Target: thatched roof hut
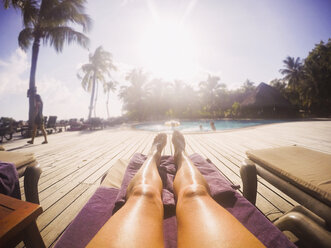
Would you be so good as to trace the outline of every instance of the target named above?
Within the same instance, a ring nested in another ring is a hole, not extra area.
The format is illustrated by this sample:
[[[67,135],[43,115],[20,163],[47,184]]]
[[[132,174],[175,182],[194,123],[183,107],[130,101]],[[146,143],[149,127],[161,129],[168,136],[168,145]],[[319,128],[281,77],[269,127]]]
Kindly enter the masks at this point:
[[[271,86],[264,83],[260,83],[256,89],[245,99],[241,103],[241,111],[242,115],[246,116],[269,117],[287,117],[294,114],[294,109],[290,102],[283,97],[278,90]]]

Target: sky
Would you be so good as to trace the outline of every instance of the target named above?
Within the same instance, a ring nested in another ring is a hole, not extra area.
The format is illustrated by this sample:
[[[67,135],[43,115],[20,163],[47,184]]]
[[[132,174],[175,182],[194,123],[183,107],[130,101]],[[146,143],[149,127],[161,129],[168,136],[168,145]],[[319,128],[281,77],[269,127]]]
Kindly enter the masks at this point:
[[[90,94],[83,89],[77,75],[82,64],[88,63],[88,54],[101,45],[113,55],[113,60],[118,69],[112,72],[112,77],[122,85],[127,85],[125,75],[134,68],[141,68],[149,74],[150,78],[161,78],[168,81],[179,79],[195,87],[210,74],[220,77],[220,82],[226,84],[229,89],[239,88],[247,78],[257,85],[261,82],[267,83],[276,78],[282,77],[279,71],[283,66],[283,61],[287,56],[305,58],[315,45],[322,40],[326,42],[331,36],[331,0],[230,0],[95,0],[87,2],[86,11],[93,20],[92,30],[87,34],[91,41],[89,51],[76,44],[66,45],[61,53],[56,53],[53,47],[41,45],[38,60],[36,79],[37,90],[44,102],[44,115],[57,115],[59,119],[87,118]],[[20,12],[11,9],[7,10],[0,8],[0,116],[12,117],[18,120],[28,120],[28,100],[26,93],[28,88],[31,57],[31,48],[24,52],[18,46],[17,37],[22,28],[22,22]],[[122,114],[122,105],[117,92],[110,94],[110,116],[118,116]],[[100,86],[96,110],[97,116],[106,118],[106,98]]]

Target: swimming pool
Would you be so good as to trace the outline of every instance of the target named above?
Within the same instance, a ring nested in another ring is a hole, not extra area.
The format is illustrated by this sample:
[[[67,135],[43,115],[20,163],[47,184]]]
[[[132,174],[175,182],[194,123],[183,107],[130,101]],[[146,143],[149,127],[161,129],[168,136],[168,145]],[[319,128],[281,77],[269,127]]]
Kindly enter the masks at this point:
[[[214,123],[217,130],[223,130],[236,129],[245,127],[254,126],[265,124],[285,122],[280,120],[215,120]],[[198,121],[181,121],[180,126],[173,128],[184,132],[206,132],[211,131],[210,120],[202,120]],[[159,132],[170,132],[173,130],[171,126],[164,125],[164,121],[163,123],[147,123],[135,125],[134,128],[143,130]],[[202,125],[202,130],[200,130],[200,125]]]

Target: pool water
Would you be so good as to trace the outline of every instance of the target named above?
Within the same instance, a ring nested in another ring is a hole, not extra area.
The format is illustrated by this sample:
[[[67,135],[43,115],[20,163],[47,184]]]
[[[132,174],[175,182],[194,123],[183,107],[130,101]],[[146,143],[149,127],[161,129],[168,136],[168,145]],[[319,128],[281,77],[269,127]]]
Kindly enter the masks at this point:
[[[217,120],[213,122],[215,123],[216,130],[223,130],[236,129],[245,127],[254,126],[265,124],[277,123],[284,122],[279,120]],[[180,126],[173,128],[184,132],[205,132],[212,131],[210,125],[210,121],[181,121]],[[161,132],[170,132],[173,130],[172,127],[164,125],[164,123],[152,123],[148,124],[143,124],[135,125],[134,128],[139,129],[150,131]],[[200,125],[202,125],[202,130],[200,130]]]

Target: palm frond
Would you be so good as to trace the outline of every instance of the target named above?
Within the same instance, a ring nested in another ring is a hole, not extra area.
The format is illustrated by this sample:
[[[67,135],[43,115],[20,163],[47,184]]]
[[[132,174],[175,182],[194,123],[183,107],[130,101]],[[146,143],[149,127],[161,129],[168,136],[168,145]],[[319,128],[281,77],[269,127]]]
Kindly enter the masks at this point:
[[[85,35],[81,33],[76,31],[70,27],[56,27],[52,28],[44,29],[44,43],[50,42],[50,45],[54,47],[57,52],[61,52],[63,48],[63,46],[65,42],[68,44],[73,43],[71,42],[76,42],[80,45],[85,48],[87,48],[89,43],[89,38],[85,36]]]
[[[106,93],[110,91],[115,92],[116,90],[116,86],[117,88],[118,82],[116,81],[110,81],[108,82],[103,84],[104,92],[105,93]]]
[[[29,28],[24,28],[19,34],[18,38],[19,46],[25,51],[29,48],[33,38],[33,29]]]
[[[66,26],[70,23],[81,25],[83,28],[83,32],[87,32],[90,30],[92,23],[92,19],[85,13],[85,9],[84,4],[87,1],[81,1],[66,0],[62,1],[47,1],[53,3],[45,4],[41,5],[41,12],[40,14],[42,22],[41,25],[44,26],[53,27]]]
[[[281,74],[286,75],[292,73],[292,70],[286,69],[280,69],[279,71]]]
[[[85,90],[89,92],[91,91],[91,86],[93,82],[93,78],[92,73],[86,73],[82,79],[81,84],[84,89]]]
[[[8,0],[2,0],[3,4],[3,6],[6,10],[7,9],[12,5],[14,7],[18,7],[12,4],[12,1]]]
[[[97,71],[96,73],[95,71],[96,75],[96,79],[99,81],[103,82],[103,84],[106,80],[102,72]]]
[[[81,66],[82,71],[85,73],[92,71],[94,71],[94,65],[90,63],[86,64],[85,64]]]
[[[22,15],[23,19],[23,23],[25,27],[32,27],[37,25],[39,16],[39,10],[40,6],[39,5],[39,1],[35,0],[29,0],[23,1],[21,0],[22,3],[21,10]]]
[[[81,76],[78,72],[76,75],[78,79],[82,80],[83,79],[82,74]]]
[[[7,9],[10,7],[17,8],[21,8],[23,3],[23,1],[21,0],[2,0],[3,4],[3,6],[6,10]]]

